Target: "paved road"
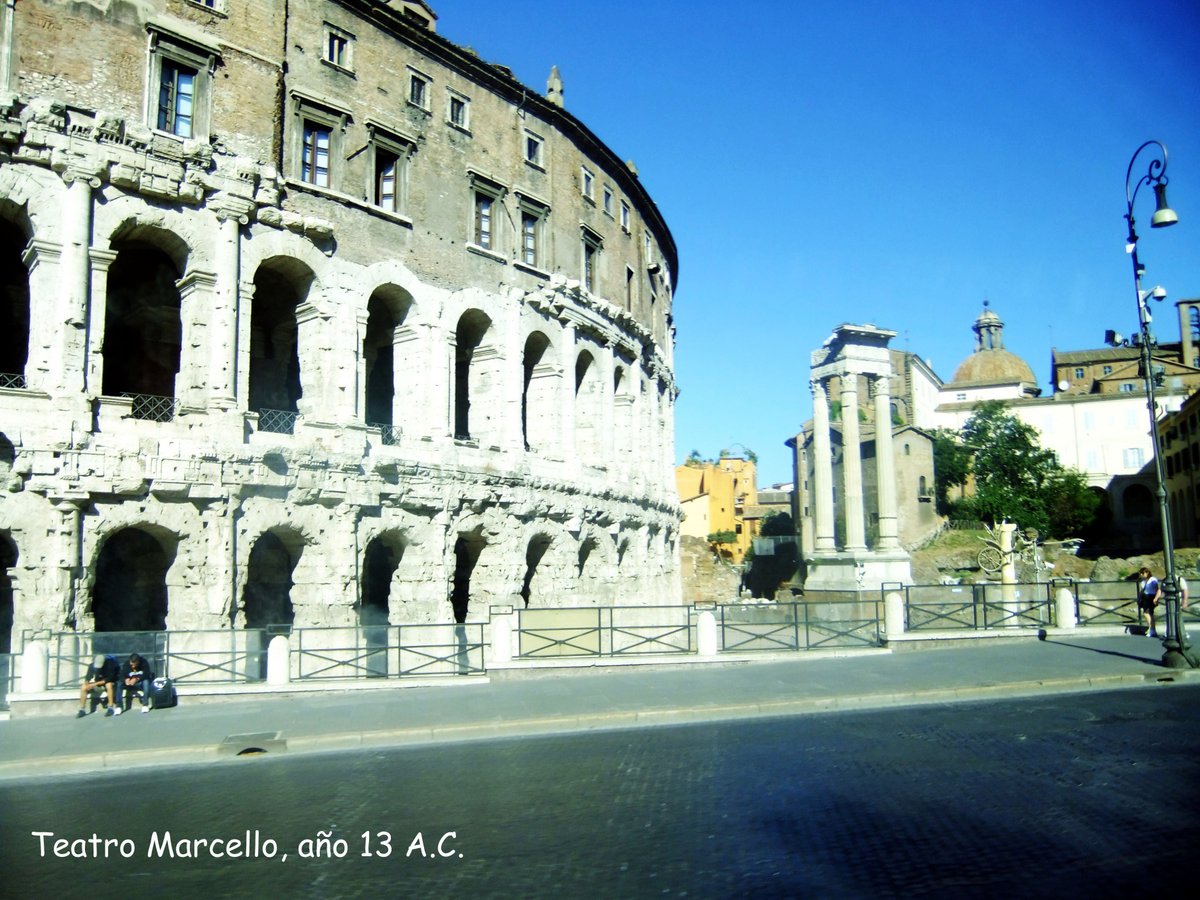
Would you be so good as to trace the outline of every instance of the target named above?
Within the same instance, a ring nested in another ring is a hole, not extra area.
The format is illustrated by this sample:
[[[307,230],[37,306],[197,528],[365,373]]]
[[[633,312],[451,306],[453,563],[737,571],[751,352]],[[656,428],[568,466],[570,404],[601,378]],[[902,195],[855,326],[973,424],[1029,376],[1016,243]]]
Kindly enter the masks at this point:
[[[1200,809],[1200,686],[1192,682],[1108,692],[445,745],[257,759],[0,785],[0,865],[6,893],[74,897],[228,896],[713,897],[1046,896],[1122,896],[1192,881]],[[275,843],[273,859],[146,858],[153,834],[169,831],[177,853],[189,838],[241,838],[245,831]],[[53,840],[92,836],[132,841],[135,858],[98,861],[53,858]],[[347,844],[346,858],[301,859],[324,831]],[[43,859],[33,831],[53,831]],[[412,844],[419,831],[425,855]]]

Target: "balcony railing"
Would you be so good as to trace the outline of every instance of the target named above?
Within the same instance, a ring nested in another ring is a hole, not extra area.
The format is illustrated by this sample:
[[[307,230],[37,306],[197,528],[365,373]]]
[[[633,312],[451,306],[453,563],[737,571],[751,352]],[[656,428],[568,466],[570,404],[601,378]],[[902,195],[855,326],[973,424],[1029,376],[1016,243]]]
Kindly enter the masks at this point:
[[[381,435],[381,444],[390,446],[398,444],[401,433],[401,427],[395,425],[379,423],[372,423],[368,422],[367,426],[371,428],[379,428]]]
[[[259,408],[258,413],[258,431],[281,434],[294,434],[297,420],[299,416],[298,412],[264,408]]]
[[[159,422],[169,422],[173,420],[176,414],[178,402],[175,398],[162,396],[145,394],[123,393],[120,397],[131,400],[131,417],[136,419]]]
[[[8,373],[0,372],[0,388],[21,389],[25,389],[26,385],[25,378],[23,374]]]

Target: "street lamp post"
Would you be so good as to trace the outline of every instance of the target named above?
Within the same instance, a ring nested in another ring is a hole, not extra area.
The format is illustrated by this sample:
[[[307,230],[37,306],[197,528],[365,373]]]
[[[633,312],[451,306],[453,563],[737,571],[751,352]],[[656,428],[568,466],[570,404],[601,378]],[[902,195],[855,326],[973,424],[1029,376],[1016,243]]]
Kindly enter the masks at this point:
[[[1152,185],[1156,199],[1156,209],[1150,227],[1159,228],[1176,224],[1178,217],[1166,202],[1166,184],[1167,149],[1158,140],[1150,140],[1140,146],[1131,159],[1127,170],[1126,183],[1128,235],[1126,249],[1132,260],[1138,311],[1143,376],[1145,383],[1162,532],[1165,574],[1163,587],[1165,596],[1166,620],[1163,665],[1172,668],[1200,667],[1200,661],[1192,654],[1180,612],[1178,586],[1175,570],[1172,524],[1166,486],[1166,474],[1160,446],[1155,388],[1156,374],[1153,368],[1152,349],[1154,345],[1148,301],[1153,296],[1160,301],[1166,294],[1160,287],[1150,291],[1142,291],[1141,280],[1145,270],[1139,260],[1133,208],[1138,189],[1143,185]],[[1146,175],[1131,183],[1134,166],[1138,158],[1146,148],[1155,148],[1161,156],[1160,160],[1156,154],[1150,161]]]

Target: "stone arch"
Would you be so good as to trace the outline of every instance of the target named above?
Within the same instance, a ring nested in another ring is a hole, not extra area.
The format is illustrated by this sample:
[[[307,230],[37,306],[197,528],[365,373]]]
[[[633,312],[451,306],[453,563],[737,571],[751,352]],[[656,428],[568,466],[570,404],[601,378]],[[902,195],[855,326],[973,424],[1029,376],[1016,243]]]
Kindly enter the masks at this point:
[[[25,387],[25,369],[28,359],[30,336],[30,295],[29,274],[24,261],[25,252],[33,234],[24,208],[0,198],[0,387]]]
[[[409,384],[412,375],[397,352],[400,345],[401,330],[407,323],[413,304],[412,294],[402,288],[391,283],[378,286],[370,295],[367,305],[367,322],[362,347],[364,395],[364,421],[370,425],[393,426],[399,419],[396,408],[397,398],[409,395]],[[389,429],[385,428],[384,441],[388,443]]]
[[[295,618],[292,591],[294,584],[293,576],[305,547],[305,540],[299,532],[287,527],[268,529],[260,534],[253,544],[248,557],[246,577],[242,593],[241,614],[244,627],[250,629],[280,626],[289,632]]]
[[[574,570],[578,602],[589,605],[605,605],[611,602],[612,583],[615,565],[615,547],[608,533],[590,526],[581,532],[575,549]]]
[[[554,446],[556,429],[557,389],[558,373],[552,364],[550,351],[553,345],[549,337],[542,331],[536,330],[529,333],[525,341],[522,358],[523,374],[521,408],[523,438],[526,449],[545,450]]]
[[[1125,518],[1130,519],[1148,519],[1153,517],[1155,513],[1155,502],[1151,491],[1145,484],[1135,483],[1126,487],[1122,494],[1122,505]]]
[[[407,541],[399,531],[389,530],[376,535],[367,542],[361,566],[360,591],[357,611],[359,624],[363,626],[386,624],[394,618],[401,621],[406,619],[403,615],[393,616],[392,611],[398,603],[393,586],[395,578],[407,548]]]
[[[494,437],[497,412],[494,403],[487,402],[497,399],[499,376],[496,350],[487,344],[492,332],[492,319],[480,309],[467,309],[460,317],[455,330],[454,355],[453,429],[455,438],[463,440],[476,440],[483,443]]]
[[[167,629],[168,601],[167,573],[175,559],[179,537],[158,526],[140,523],[120,527],[107,534],[99,544],[92,568],[91,587],[91,611],[96,632],[121,632],[162,631]]]
[[[480,526],[473,530],[457,534],[453,550],[453,568],[450,595],[454,620],[457,624],[465,622],[469,613],[472,590],[472,578],[487,541]]]
[[[595,465],[600,462],[601,452],[602,410],[602,390],[598,364],[590,350],[582,349],[576,357],[574,379],[575,401],[575,443],[577,455],[583,463]]]
[[[8,654],[12,652],[12,631],[15,614],[14,593],[10,570],[15,568],[18,558],[18,548],[8,532],[0,532],[0,654]]]
[[[299,347],[299,309],[307,302],[315,276],[310,267],[294,257],[274,256],[262,261],[255,271],[253,299],[251,303],[248,387],[248,407],[260,415],[259,429],[290,433],[303,391]]]
[[[549,605],[544,602],[549,593],[542,588],[547,578],[538,579],[539,566],[545,557],[552,543],[552,536],[540,531],[532,536],[526,546],[525,567],[520,594],[526,609],[533,605],[540,606]]]
[[[186,269],[189,253],[186,243],[173,232],[128,220],[113,233],[109,247],[117,254],[108,269],[101,353],[103,357],[102,393],[107,396],[140,395],[162,398],[174,398],[182,348],[182,297],[177,283]],[[163,406],[134,401],[134,417],[158,417],[167,413]]]

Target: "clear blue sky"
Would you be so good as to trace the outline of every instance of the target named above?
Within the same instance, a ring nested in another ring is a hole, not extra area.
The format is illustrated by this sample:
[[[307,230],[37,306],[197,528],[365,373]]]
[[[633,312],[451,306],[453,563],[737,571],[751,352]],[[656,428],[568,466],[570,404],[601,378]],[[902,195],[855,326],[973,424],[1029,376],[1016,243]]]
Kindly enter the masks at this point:
[[[1147,286],[1163,284],[1173,300],[1200,296],[1200,8],[1199,0],[938,2],[730,2],[667,0],[589,2],[432,0],[442,35],[512,69],[520,80],[541,91],[553,63],[563,74],[566,105],[622,158],[633,158],[673,232],[679,251],[676,458],[744,444],[759,454],[760,485],[790,479],[790,457],[783,443],[811,414],[809,355],[840,322],[871,322],[899,333],[893,344],[920,354],[945,381],[973,348],[971,325],[987,296],[1005,323],[1006,347],[1027,360],[1048,392],[1051,349],[1100,347],[1106,327],[1127,333],[1137,328],[1131,268],[1124,251],[1125,171],[1140,143],[1154,137],[1169,147],[1170,201],[1181,222],[1171,229],[1150,231],[1153,193],[1143,188],[1136,207]],[[1178,339],[1167,303],[1158,318],[1161,340]]]

